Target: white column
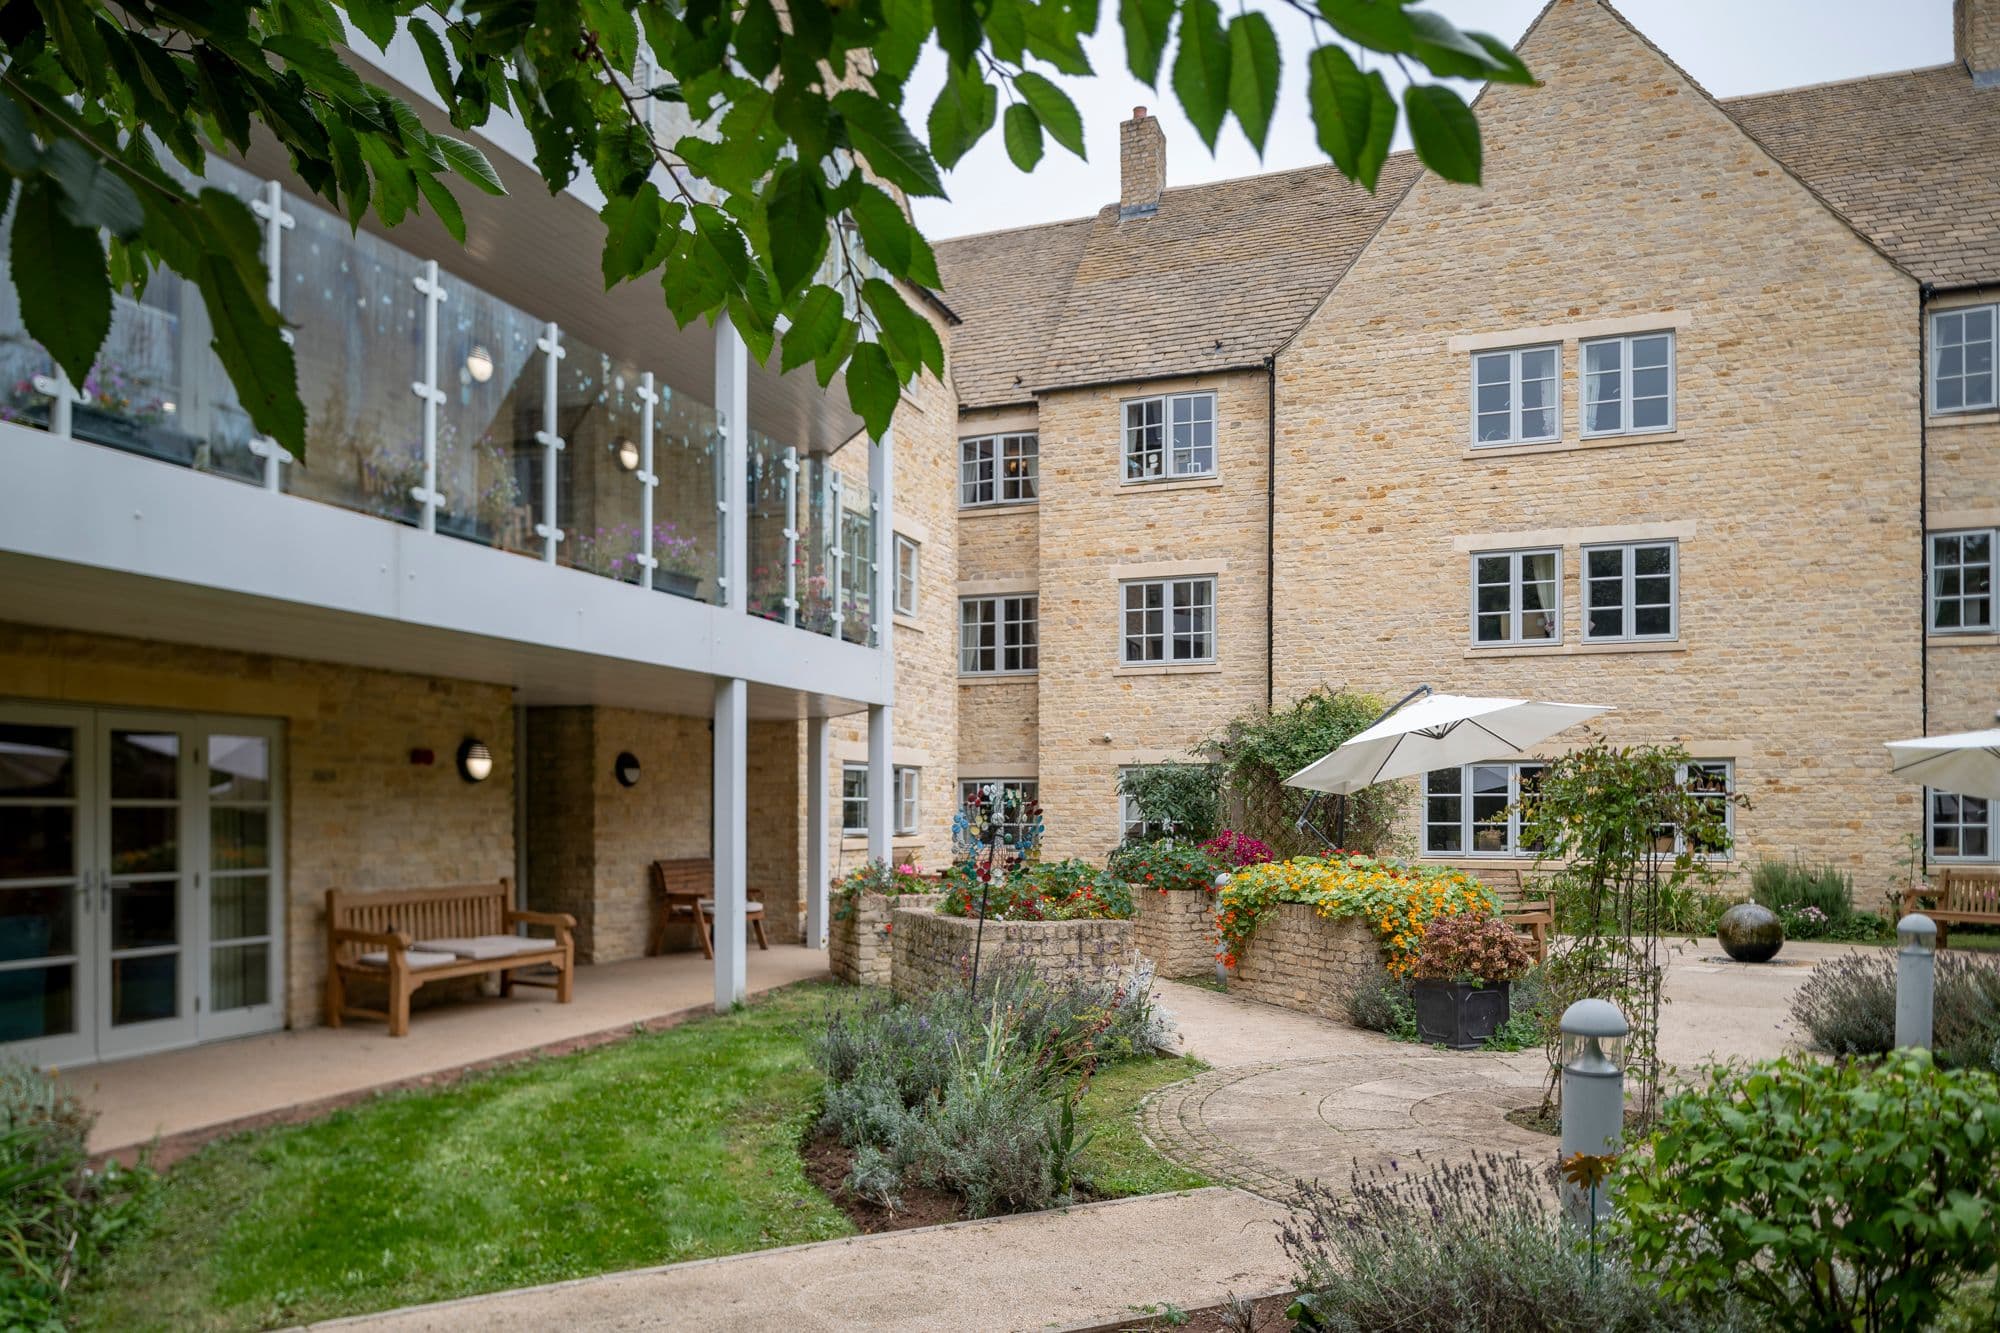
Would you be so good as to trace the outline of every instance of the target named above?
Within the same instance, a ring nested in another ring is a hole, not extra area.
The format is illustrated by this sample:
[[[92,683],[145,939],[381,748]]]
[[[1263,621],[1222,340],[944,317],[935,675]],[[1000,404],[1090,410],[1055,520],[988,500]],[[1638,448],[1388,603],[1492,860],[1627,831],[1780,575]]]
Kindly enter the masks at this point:
[[[549,321],[536,345],[544,354],[543,411],[543,428],[535,433],[535,439],[543,448],[543,513],[533,532],[544,540],[543,561],[550,564],[557,563],[557,549],[565,534],[557,524],[558,506],[558,452],[566,446],[559,432],[559,362],[565,354],[558,324]]]
[[[715,405],[722,434],[723,466],[722,502],[724,526],[720,566],[725,595],[723,606],[740,613],[747,610],[748,532],[747,468],[748,460],[747,389],[747,347],[725,315],[716,324]]]
[[[746,997],[747,807],[747,683],[741,678],[716,678],[714,686],[713,733],[713,881],[715,904],[715,1008],[724,1012]]]
[[[885,662],[891,662],[893,620],[886,610],[893,600],[883,595],[883,579],[893,568],[893,432],[886,432],[880,443],[871,446],[869,478],[875,497],[873,545],[876,570],[875,589],[870,608],[875,628],[876,645]],[[871,705],[868,714],[869,774],[869,852],[871,859],[889,859],[897,800],[892,767],[893,733],[892,708],[887,704]],[[880,673],[883,685],[893,698],[893,667]]]
[[[892,709],[885,705],[871,705],[868,712],[868,850],[870,859],[888,861],[891,851],[891,839],[896,803],[892,766]]]
[[[830,717],[807,718],[807,837],[806,944],[811,947],[825,948],[829,929],[830,833]]]
[[[874,576],[871,606],[876,645],[886,654],[892,649],[895,566],[894,532],[895,524],[894,491],[894,432],[891,426],[879,443],[870,447],[870,485],[874,493]]]

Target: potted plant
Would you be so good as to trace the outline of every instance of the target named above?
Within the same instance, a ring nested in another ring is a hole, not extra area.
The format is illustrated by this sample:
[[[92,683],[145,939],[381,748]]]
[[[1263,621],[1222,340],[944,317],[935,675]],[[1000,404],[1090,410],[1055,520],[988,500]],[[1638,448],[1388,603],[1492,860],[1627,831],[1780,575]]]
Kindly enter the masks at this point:
[[[691,599],[700,600],[700,562],[697,537],[681,532],[674,521],[665,520],[654,523],[652,554],[658,563],[652,572],[652,586],[656,590]]]
[[[1533,963],[1532,949],[1527,939],[1499,918],[1459,914],[1436,918],[1426,927],[1414,967],[1414,1003],[1419,1040],[1457,1050],[1476,1049],[1492,1036],[1508,1018],[1511,982],[1525,974]]]

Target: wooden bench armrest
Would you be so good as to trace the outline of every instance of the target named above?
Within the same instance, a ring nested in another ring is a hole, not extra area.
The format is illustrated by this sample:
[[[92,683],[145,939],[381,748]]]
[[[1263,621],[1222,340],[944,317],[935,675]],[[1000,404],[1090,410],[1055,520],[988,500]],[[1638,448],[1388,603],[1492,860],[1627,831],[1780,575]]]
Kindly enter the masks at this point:
[[[392,950],[410,951],[413,947],[413,938],[405,931],[386,932],[372,932],[343,927],[334,927],[329,930],[333,943],[354,943],[379,947]]]
[[[506,909],[503,914],[503,924],[510,926],[518,924],[543,925],[558,928],[565,931],[573,930],[577,923],[574,914],[562,912],[548,912]]]

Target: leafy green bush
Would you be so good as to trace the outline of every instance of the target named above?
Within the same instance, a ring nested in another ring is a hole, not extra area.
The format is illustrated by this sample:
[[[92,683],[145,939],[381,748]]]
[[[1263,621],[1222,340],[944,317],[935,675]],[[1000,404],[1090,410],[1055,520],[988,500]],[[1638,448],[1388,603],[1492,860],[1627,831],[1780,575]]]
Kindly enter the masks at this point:
[[[1897,962],[1892,951],[1848,955],[1821,963],[1793,994],[1789,1011],[1814,1048],[1835,1056],[1878,1056],[1894,1047]],[[1933,1006],[1933,1047],[1940,1065],[2000,1070],[2000,964],[1958,951],[1937,954]]]
[[[1398,1040],[1416,1041],[1415,1010],[1409,983],[1391,976],[1385,971],[1377,971],[1356,986],[1346,997],[1346,1010],[1349,1022],[1362,1029],[1384,1033]]]
[[[1934,1324],[1960,1284],[1989,1270],[2000,1250],[2000,1082],[1984,1071],[1940,1069],[1925,1051],[1901,1050],[1874,1065],[1791,1060],[1713,1071],[1706,1087],[1668,1098],[1646,1153],[1626,1153],[1618,1172],[1616,1228],[1669,1299],[1705,1309],[1725,1291],[1758,1308],[1761,1326],[1789,1330],[1923,1328]]]
[[[1093,919],[1130,919],[1134,909],[1130,893],[1121,881],[1086,860],[1077,858],[1055,862],[1029,862],[984,886],[956,866],[943,875],[944,895],[936,907],[940,914],[975,918],[983,913],[988,919],[1025,921]]]
[[[1301,833],[1294,824],[1312,793],[1283,785],[1284,780],[1373,724],[1390,702],[1368,692],[1318,690],[1305,694],[1285,708],[1234,718],[1216,741],[1223,783],[1230,793],[1235,827],[1269,845],[1274,860],[1328,851],[1316,836]],[[1347,798],[1346,848],[1379,856],[1391,850],[1397,816],[1411,789],[1407,782],[1378,784]]]
[[[1180,889],[1213,890],[1216,876],[1231,867],[1201,845],[1186,841],[1160,840],[1151,842],[1134,842],[1123,844],[1112,852],[1108,862],[1110,873],[1116,878],[1137,888],[1157,890]]]
[[[1556,1175],[1551,1165],[1531,1165],[1519,1157],[1481,1154],[1472,1161],[1424,1171],[1357,1171],[1347,1192],[1316,1181],[1298,1183],[1299,1197],[1279,1236],[1294,1267],[1298,1299],[1290,1311],[1297,1329],[1317,1333],[1376,1333],[1380,1330],[1450,1330],[1454,1333],[1643,1333],[1731,1328],[1727,1319],[1702,1318],[1665,1299],[1614,1255],[1593,1257],[1585,1243],[1567,1231],[1555,1207]]]
[[[1222,809],[1217,770],[1212,765],[1193,763],[1170,763],[1139,766],[1124,770],[1119,779],[1119,793],[1134,800],[1146,822],[1162,826],[1170,836],[1198,843],[1215,836],[1222,827]]]
[[[1852,910],[1852,878],[1848,873],[1828,863],[1812,865],[1796,858],[1786,861],[1761,861],[1751,871],[1751,898],[1776,913],[1788,908],[1814,907],[1830,921],[1846,917]]]

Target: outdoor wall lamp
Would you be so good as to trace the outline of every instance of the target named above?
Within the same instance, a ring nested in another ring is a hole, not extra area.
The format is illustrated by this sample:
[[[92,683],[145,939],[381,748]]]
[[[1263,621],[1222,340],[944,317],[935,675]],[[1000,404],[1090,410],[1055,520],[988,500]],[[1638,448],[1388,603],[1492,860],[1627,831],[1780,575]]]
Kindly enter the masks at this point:
[[[621,467],[628,472],[636,471],[641,461],[641,452],[639,444],[628,436],[620,436],[613,443],[612,448]]]
[[[614,762],[614,775],[621,786],[629,788],[636,786],[641,770],[640,760],[629,751],[619,753]]]
[[[482,345],[475,344],[465,358],[465,367],[472,380],[478,383],[487,383],[494,373],[495,365],[491,353]]]
[[[494,765],[493,755],[485,743],[476,739],[468,738],[460,746],[457,753],[457,767],[463,779],[469,783],[479,783],[485,781],[492,773]]]

